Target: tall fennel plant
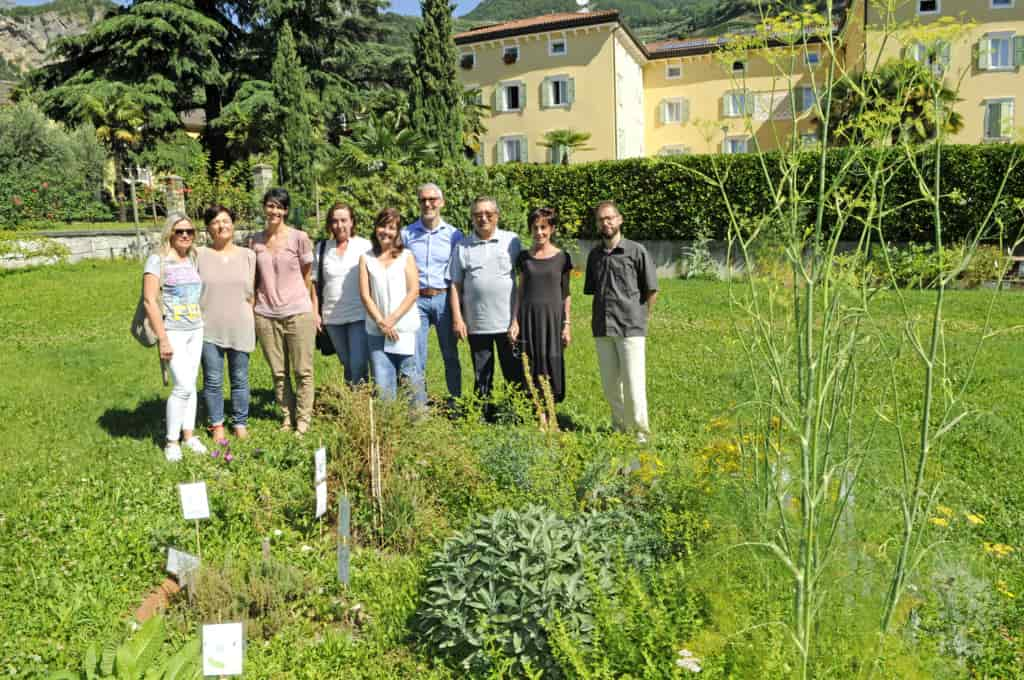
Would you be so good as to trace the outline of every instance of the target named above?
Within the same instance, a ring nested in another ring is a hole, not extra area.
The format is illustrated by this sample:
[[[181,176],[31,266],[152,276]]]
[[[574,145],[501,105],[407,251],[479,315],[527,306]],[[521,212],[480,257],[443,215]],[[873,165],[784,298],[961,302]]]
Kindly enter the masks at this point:
[[[854,65],[844,63],[843,41],[849,37],[833,32],[831,2],[823,13],[783,13],[765,21],[758,33],[721,53],[724,65],[750,54],[760,54],[771,69],[771,94],[746,107],[742,123],[749,138],[756,141],[753,117],[788,119],[789,124],[769,124],[779,152],[767,155],[756,149],[763,188],[773,200],[765,213],[749,215],[730,200],[729,162],[720,157],[704,179],[720,190],[730,224],[729,249],[756,270],[761,263],[759,245],[769,236],[777,240],[787,271],[786,282],[752,275],[733,297],[746,327],[741,335],[750,365],[752,397],[744,407],[756,435],[745,439],[744,451],[752,466],[755,536],[747,545],[771,555],[784,569],[783,588],[792,603],[783,625],[798,652],[800,678],[810,677],[821,661],[815,657],[815,643],[838,564],[855,538],[847,528],[860,473],[883,420],[860,395],[862,374],[878,366],[875,350],[882,342],[869,320],[875,291],[866,282],[852,286],[842,282],[835,267],[842,236],[854,242],[846,257],[867,261],[872,244],[885,243],[886,225],[907,205],[922,202],[932,206],[937,249],[943,247],[941,235],[941,124],[926,164],[903,132],[906,104],[919,94],[920,83],[905,82],[889,101],[873,101],[862,91],[861,116],[845,123],[858,126],[862,143],[837,156],[830,147],[832,118],[830,94],[837,84],[857,90]],[[921,528],[927,516],[926,469],[934,441],[963,418],[957,399],[948,399],[940,420],[933,412],[936,371],[942,346],[943,289],[958,271],[945,272],[936,296],[931,328],[923,339],[911,331],[906,334],[925,368],[922,395],[914,415],[921,432],[917,449],[900,439],[904,472],[900,493],[903,521],[899,554],[884,602],[880,630],[886,633],[914,561],[921,555]],[[900,172],[917,176],[922,194],[901,205],[887,204],[887,189]],[[812,35],[828,64],[820,78],[802,69]],[[818,122],[818,141],[812,152],[801,149],[801,133],[812,115]],[[798,107],[797,88],[809,79],[815,96],[810,112]],[[899,154],[888,148],[893,139],[902,140]],[[934,97],[936,120],[942,117],[940,98]],[[974,237],[973,246],[988,229],[987,220]],[[960,27],[944,25],[944,40]],[[749,98],[746,81],[736,86]]]

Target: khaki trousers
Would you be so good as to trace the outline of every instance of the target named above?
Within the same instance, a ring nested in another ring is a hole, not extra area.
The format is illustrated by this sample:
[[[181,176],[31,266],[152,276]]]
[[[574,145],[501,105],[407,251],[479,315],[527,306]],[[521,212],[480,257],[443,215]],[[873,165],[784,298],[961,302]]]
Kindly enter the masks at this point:
[[[311,312],[278,319],[255,315],[256,334],[266,360],[272,372],[276,401],[282,412],[284,423],[288,425],[303,423],[309,425],[312,418],[314,398],[314,347],[316,334],[314,317]],[[295,382],[294,391],[291,382],[293,375]]]
[[[595,337],[603,390],[611,408],[613,428],[618,431],[630,431],[649,435],[645,379],[645,337]]]

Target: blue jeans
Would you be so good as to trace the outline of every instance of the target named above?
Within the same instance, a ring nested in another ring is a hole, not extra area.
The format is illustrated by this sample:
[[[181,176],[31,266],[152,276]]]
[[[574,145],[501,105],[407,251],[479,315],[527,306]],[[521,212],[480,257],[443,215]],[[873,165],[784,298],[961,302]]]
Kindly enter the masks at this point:
[[[398,378],[400,374],[411,388],[413,405],[424,406],[426,402],[425,385],[423,375],[418,368],[415,355],[401,355],[384,352],[385,336],[368,334],[368,340],[373,377],[382,399],[393,400],[397,397]]]
[[[232,420],[234,426],[247,426],[250,399],[249,374],[249,353],[220,347],[210,342],[203,342],[202,361],[204,376],[203,395],[211,425],[224,425],[224,400],[223,396],[224,366],[225,354],[228,363],[231,386]]]
[[[325,324],[325,328],[344,368],[344,377],[346,384],[351,386],[367,382],[369,372],[369,349],[365,321],[361,320],[344,324]]]
[[[451,397],[460,398],[462,390],[461,385],[462,379],[456,338],[452,325],[452,316],[448,301],[447,292],[430,297],[418,297],[417,304],[421,324],[416,339],[416,362],[421,374],[425,377],[426,373],[428,339],[430,324],[435,326],[444,364],[447,388]]]

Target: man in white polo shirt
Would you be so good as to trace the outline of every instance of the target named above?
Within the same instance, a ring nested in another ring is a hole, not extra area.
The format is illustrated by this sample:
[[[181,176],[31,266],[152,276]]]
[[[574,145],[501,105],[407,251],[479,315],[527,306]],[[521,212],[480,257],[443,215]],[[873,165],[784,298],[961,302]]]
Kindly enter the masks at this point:
[[[496,351],[505,381],[517,384],[522,370],[508,336],[516,287],[515,264],[522,247],[517,234],[498,228],[500,213],[495,199],[483,195],[474,200],[471,206],[473,232],[458,243],[453,251],[449,269],[451,288],[449,293],[455,334],[458,339],[468,339],[472,355],[476,394],[485,401],[489,400],[493,385],[494,357]],[[487,404],[485,414],[489,416],[494,410]]]

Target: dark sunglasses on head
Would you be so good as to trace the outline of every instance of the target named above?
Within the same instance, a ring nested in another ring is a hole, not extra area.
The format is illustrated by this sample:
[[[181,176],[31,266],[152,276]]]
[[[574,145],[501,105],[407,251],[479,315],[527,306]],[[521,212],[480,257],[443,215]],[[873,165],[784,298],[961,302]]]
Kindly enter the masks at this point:
[[[175,229],[173,233],[177,236],[183,236],[188,235],[186,236],[194,237],[195,233],[196,233],[194,229]]]

